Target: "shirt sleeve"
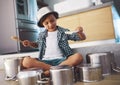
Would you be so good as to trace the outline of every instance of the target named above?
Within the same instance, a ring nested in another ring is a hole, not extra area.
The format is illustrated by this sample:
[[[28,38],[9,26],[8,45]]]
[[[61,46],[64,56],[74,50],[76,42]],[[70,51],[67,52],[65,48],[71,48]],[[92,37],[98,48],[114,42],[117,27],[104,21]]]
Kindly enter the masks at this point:
[[[71,34],[66,34],[68,39],[68,40],[79,41],[81,40],[77,33],[73,33]]]

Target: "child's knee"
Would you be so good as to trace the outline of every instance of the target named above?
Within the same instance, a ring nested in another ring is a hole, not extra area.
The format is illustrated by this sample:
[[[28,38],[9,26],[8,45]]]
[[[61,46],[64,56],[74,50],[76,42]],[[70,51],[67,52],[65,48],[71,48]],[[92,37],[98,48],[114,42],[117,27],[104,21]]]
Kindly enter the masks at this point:
[[[83,61],[83,57],[80,53],[76,53],[75,56],[76,56],[76,60],[82,62]]]
[[[23,60],[22,65],[27,68],[28,68],[32,67],[33,59],[29,57],[25,57]]]

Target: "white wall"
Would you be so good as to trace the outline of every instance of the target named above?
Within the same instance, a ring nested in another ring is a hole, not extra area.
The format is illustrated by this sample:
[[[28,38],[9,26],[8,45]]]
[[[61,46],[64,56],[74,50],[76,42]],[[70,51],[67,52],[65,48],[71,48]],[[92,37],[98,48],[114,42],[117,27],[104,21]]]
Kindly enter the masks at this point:
[[[93,6],[92,1],[90,0],[65,0],[65,1],[58,3],[54,4],[54,10],[58,12],[60,14],[68,13],[71,12],[75,11],[86,8]]]
[[[0,0],[0,54],[3,53],[8,52],[12,52],[17,50],[17,43],[13,41],[12,41],[10,37],[12,36],[16,36],[16,24],[15,17],[16,19],[15,15],[16,17],[15,12],[14,6],[15,8],[14,1],[15,0]]]
[[[54,4],[64,1],[66,0],[44,0],[45,3],[49,4],[49,7],[53,9],[54,9]]]
[[[90,7],[91,5],[92,7],[92,1],[90,0],[44,0],[46,4],[47,3],[49,6],[49,7],[56,11],[60,14],[66,13],[74,11],[81,9]]]

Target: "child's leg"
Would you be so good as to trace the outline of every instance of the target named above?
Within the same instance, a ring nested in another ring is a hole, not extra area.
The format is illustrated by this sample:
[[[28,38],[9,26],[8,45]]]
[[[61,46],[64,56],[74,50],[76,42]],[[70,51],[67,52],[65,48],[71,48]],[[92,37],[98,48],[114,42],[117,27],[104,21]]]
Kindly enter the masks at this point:
[[[47,64],[43,62],[41,62],[38,60],[34,58],[29,57],[25,57],[22,62],[22,66],[26,68],[40,68],[44,70],[49,70],[51,66],[52,65]]]
[[[78,53],[76,53],[70,56],[64,61],[59,65],[64,65],[75,66],[81,63],[83,59],[82,55]]]

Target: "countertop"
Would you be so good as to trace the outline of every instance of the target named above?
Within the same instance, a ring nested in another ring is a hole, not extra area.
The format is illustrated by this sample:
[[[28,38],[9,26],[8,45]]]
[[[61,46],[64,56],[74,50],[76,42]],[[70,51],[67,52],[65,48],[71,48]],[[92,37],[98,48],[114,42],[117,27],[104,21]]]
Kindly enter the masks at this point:
[[[115,44],[115,39],[108,39],[110,40],[106,40],[94,41],[88,42],[78,43],[70,44],[70,47],[74,50],[76,50],[78,48],[84,47],[82,48],[86,47],[95,46],[102,45]],[[7,58],[13,58],[17,57],[30,56],[35,58],[39,56],[39,51],[34,51],[36,52],[32,52],[18,53],[8,54],[0,55],[0,69],[4,69],[4,59]]]
[[[120,85],[120,73],[114,73],[111,75],[105,76],[103,80],[95,82],[89,83],[77,82],[73,84],[76,85]],[[5,80],[5,75],[4,70],[0,70],[0,82],[1,84],[0,85],[18,85],[18,81],[14,81],[10,80],[12,81]]]

